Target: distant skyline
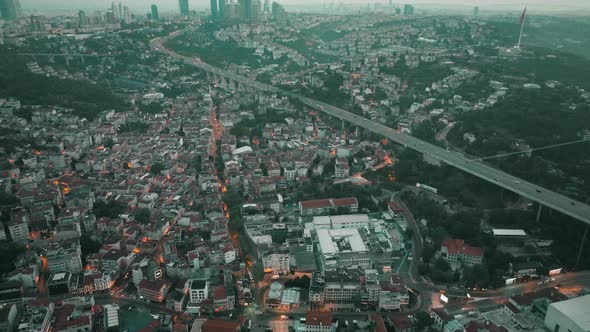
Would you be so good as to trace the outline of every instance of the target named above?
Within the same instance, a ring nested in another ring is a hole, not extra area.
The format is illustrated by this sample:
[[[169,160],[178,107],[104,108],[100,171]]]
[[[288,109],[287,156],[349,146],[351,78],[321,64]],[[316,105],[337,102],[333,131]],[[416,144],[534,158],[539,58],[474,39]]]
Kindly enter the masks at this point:
[[[590,0],[528,0],[524,1],[518,0],[413,0],[399,1],[392,1],[396,5],[412,4],[426,8],[431,7],[439,7],[449,6],[454,8],[479,6],[483,10],[487,9],[494,10],[518,10],[527,4],[531,11],[576,11],[581,10],[590,12]],[[113,1],[109,0],[21,0],[22,7],[27,12],[67,13],[76,11],[80,9],[86,10],[107,9]],[[156,4],[161,12],[172,11],[178,11],[178,0],[123,0],[122,2],[137,13],[150,12],[151,5]],[[283,5],[294,8],[298,6],[304,7],[321,6],[324,2],[329,4],[332,0],[277,0]],[[210,0],[189,0],[190,10],[209,10]],[[362,5],[378,3],[387,4],[389,0],[362,1],[356,0],[333,0],[334,3]]]

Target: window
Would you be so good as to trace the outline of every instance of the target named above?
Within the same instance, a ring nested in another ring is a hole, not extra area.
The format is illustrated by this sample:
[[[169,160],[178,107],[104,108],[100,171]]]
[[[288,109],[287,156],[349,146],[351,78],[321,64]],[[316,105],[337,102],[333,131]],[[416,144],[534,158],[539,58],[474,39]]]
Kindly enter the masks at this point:
[[[559,332],[560,327],[559,324],[555,324],[554,332]]]

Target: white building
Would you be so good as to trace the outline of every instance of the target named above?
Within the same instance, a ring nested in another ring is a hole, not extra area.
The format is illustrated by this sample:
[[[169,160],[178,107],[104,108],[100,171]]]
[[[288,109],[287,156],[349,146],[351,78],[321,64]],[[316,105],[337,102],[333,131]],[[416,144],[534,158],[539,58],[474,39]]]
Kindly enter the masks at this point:
[[[209,282],[205,280],[193,279],[188,282],[188,291],[190,302],[196,304],[200,303],[204,300],[208,298],[209,292]]]
[[[316,232],[316,240],[318,243],[324,269],[333,269],[357,265],[365,268],[370,266],[371,260],[368,254],[368,250],[357,228],[348,228],[346,229],[335,229],[329,230],[321,229]]]
[[[340,229],[352,229],[364,227],[369,227],[369,219],[368,215],[364,214],[352,214],[350,215],[319,216],[314,217],[311,224],[308,228],[313,228],[317,230]]]
[[[26,220],[18,220],[20,221],[15,221],[11,222],[8,226],[9,232],[13,241],[16,242],[24,242],[28,240],[29,236],[29,229]]]
[[[116,274],[112,273],[101,273],[103,274],[98,274],[94,276],[94,287],[95,291],[102,291],[107,290],[113,287],[115,282],[116,276]]]
[[[350,176],[350,167],[347,159],[345,158],[337,158],[335,162],[335,177],[338,178],[342,178]]]
[[[550,304],[544,322],[545,326],[549,331],[556,332],[585,332],[590,331],[590,295],[586,295],[584,296]]]
[[[81,252],[81,248],[79,244],[75,242],[73,242],[68,245],[62,245],[55,243],[51,244],[49,249],[47,249],[46,255],[47,263],[49,271],[56,273],[61,272],[79,273],[82,269]]]

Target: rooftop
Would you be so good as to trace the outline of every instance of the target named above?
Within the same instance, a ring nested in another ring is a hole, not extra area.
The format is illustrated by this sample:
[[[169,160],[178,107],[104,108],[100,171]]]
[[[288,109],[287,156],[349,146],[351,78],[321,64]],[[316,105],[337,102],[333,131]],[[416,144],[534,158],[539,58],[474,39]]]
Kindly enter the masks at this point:
[[[328,312],[324,312],[308,311],[306,315],[306,325],[317,326],[330,326],[332,323],[332,314]]]
[[[568,300],[552,303],[549,310],[551,310],[551,307],[558,311],[575,323],[583,331],[590,331],[590,317],[589,313],[590,303],[590,295],[586,295]]]

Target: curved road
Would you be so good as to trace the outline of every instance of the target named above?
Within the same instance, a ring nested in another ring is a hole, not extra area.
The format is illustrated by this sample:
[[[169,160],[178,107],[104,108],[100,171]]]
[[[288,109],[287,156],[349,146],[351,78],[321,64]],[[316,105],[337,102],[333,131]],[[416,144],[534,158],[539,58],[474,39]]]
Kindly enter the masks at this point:
[[[226,78],[239,84],[259,90],[288,96],[299,100],[306,105],[359,127],[380,135],[423,154],[452,166],[532,200],[584,222],[590,225],[590,206],[516,177],[476,160],[470,159],[461,154],[441,148],[406,134],[400,133],[393,129],[382,125],[352,113],[325,103],[282,90],[267,84],[261,83],[210,65],[195,57],[182,56],[164,47],[163,42],[181,35],[184,31],[175,31],[167,37],[150,40],[150,45],[154,50],[165,53],[188,64],[221,78]]]

